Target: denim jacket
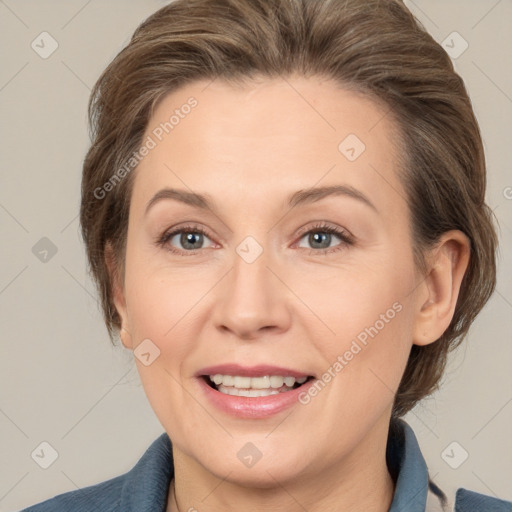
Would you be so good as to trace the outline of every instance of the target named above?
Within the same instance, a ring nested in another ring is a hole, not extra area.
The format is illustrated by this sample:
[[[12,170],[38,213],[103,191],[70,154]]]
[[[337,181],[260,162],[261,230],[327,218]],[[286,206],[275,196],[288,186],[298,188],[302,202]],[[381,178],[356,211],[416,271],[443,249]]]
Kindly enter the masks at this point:
[[[77,490],[70,491],[24,509],[20,512],[166,512],[169,485],[174,475],[172,446],[167,433],[162,433],[150,446],[133,468],[124,474],[100,483]],[[387,465],[395,482],[395,492],[389,512],[512,512],[512,502],[506,501],[460,488],[456,491],[455,496],[446,496],[430,479],[425,461],[422,455],[414,432],[406,422],[400,419],[391,423],[386,452]]]

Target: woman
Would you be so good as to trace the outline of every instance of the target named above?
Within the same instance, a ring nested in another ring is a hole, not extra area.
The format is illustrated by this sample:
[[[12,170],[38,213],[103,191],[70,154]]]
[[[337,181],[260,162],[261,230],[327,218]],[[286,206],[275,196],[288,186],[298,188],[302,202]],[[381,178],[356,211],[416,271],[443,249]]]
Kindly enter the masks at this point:
[[[178,0],[155,13],[138,28],[129,44],[106,69],[93,90],[89,109],[94,138],[83,166],[81,224],[92,273],[98,285],[111,340],[118,336],[134,356],[147,397],[165,430],[128,474],[28,507],[27,511],[83,510],[122,511],[337,510],[390,512],[511,510],[512,503],[462,489],[449,497],[432,482],[412,429],[400,418],[438,387],[449,351],[458,345],[494,289],[496,237],[490,211],[485,202],[485,160],[479,130],[465,87],[444,50],[425,32],[401,3],[394,0]]]

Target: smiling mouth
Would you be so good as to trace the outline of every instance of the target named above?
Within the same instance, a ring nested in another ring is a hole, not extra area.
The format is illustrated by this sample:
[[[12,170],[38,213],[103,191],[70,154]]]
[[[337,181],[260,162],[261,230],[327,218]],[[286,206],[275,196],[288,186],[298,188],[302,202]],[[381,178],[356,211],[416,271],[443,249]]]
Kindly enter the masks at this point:
[[[234,396],[257,397],[275,395],[291,391],[300,387],[315,377],[311,376],[298,378],[288,376],[269,375],[258,377],[237,376],[216,374],[217,375],[203,375],[202,378],[210,387],[221,393]]]

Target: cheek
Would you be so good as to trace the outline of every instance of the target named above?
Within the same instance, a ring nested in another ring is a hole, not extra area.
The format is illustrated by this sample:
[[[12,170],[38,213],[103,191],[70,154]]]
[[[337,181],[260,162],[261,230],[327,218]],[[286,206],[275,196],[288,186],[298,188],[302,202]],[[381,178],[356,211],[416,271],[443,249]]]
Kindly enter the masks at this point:
[[[159,351],[158,356],[147,366],[135,357],[137,368],[144,391],[153,410],[165,429],[177,433],[182,432],[182,420],[172,412],[176,410],[187,410],[186,400],[188,396],[182,389],[183,374],[188,374],[191,368],[185,368],[195,345],[191,341],[195,337],[190,329],[194,329],[194,310],[192,306],[198,301],[198,294],[201,290],[194,290],[194,286],[183,286],[183,282],[154,269],[134,265],[127,275],[126,290],[129,305],[128,312],[133,342],[136,352],[138,344],[147,339],[151,340]]]
[[[354,307],[351,316],[348,309],[345,322],[341,317],[337,325],[337,335],[327,344],[318,344],[317,349],[322,351],[323,359],[326,363],[320,378],[318,397],[310,396],[303,397],[303,403],[308,405],[311,416],[322,417],[325,425],[332,429],[333,424],[342,431],[347,426],[359,426],[360,432],[346,435],[358,436],[390,411],[407,362],[411,346],[412,308],[404,302],[391,302],[392,297],[385,294],[373,294],[374,302],[364,310]],[[335,451],[334,445],[341,449],[348,438],[341,436],[332,440],[331,448]]]
[[[318,273],[311,277],[303,276],[294,282],[294,291],[304,302],[315,317],[315,331],[310,333],[312,339],[318,339],[329,353],[343,348],[349,340],[359,339],[362,343],[377,336],[381,339],[387,339],[390,343],[399,342],[412,326],[412,308],[408,306],[413,297],[414,275],[412,266],[396,259],[388,263],[381,261],[373,261],[363,265],[323,271],[324,277]]]
[[[330,319],[337,335],[326,338],[322,344],[323,357],[331,367],[338,361],[342,366],[337,365],[338,372],[346,375],[359,390],[372,388],[381,378],[385,393],[389,390],[394,390],[400,379],[411,347],[413,321],[412,310],[409,304],[398,300],[394,293],[383,293],[381,289],[380,293],[374,292],[371,298],[352,296],[352,300],[340,305],[337,317],[332,316],[337,312],[331,310]]]
[[[127,258],[126,292],[130,325],[137,368],[147,397],[158,418],[173,421],[167,417],[170,403],[177,407],[183,406],[181,386],[183,367],[194,347],[190,341],[193,337],[189,330],[194,328],[194,311],[192,306],[198,301],[198,294],[201,290],[194,290],[194,286],[183,286],[183,279],[174,279],[172,275],[153,268],[147,264],[143,265],[134,258],[130,262]],[[149,338],[157,356],[147,367],[137,356],[141,349],[137,350],[137,346]]]
[[[414,268],[410,261],[391,257],[387,265],[384,261],[367,266],[365,272],[333,273],[334,278],[324,283],[323,294],[310,295],[310,305],[322,322],[315,321],[317,328],[310,331],[310,338],[314,340],[325,361],[325,371],[337,375],[332,380],[332,390],[341,404],[353,399],[359,403],[354,410],[373,404],[373,409],[380,400],[392,400],[406,365],[411,346],[414,323],[413,289],[414,285]],[[325,336],[318,336],[319,324]]]
[[[194,315],[194,308],[211,287],[210,280],[204,271],[199,272],[175,265],[164,265],[153,263],[154,255],[148,252],[133,256],[131,262],[127,257],[126,290],[128,305],[128,311],[133,331],[137,333],[139,340],[147,338],[171,342],[177,330],[183,330],[183,325],[189,325]]]

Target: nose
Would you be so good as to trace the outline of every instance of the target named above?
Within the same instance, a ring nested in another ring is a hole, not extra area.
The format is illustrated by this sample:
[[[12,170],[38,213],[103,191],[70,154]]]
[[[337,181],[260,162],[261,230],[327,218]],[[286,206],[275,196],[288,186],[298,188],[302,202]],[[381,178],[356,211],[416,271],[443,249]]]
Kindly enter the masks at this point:
[[[271,333],[277,334],[285,331],[289,328],[291,319],[290,304],[291,293],[284,283],[286,281],[280,274],[278,266],[270,261],[268,254],[265,250],[251,263],[236,252],[233,261],[233,267],[220,283],[214,307],[213,320],[217,329],[231,333],[235,337],[245,340],[256,340]]]

